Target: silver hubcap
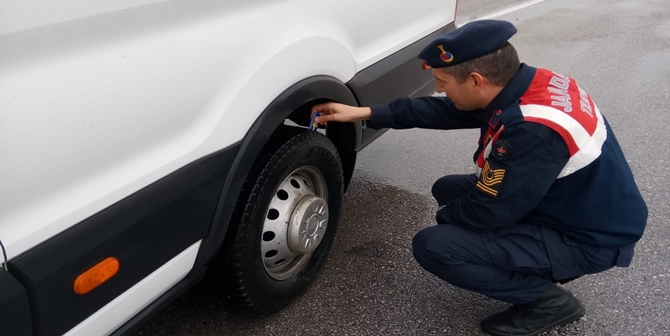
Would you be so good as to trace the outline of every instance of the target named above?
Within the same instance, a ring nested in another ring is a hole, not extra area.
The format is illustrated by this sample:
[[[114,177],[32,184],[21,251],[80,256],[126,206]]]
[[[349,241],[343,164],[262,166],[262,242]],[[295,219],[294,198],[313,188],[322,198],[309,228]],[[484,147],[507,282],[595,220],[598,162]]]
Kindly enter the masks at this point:
[[[324,237],[328,222],[327,187],[324,177],[315,167],[305,166],[294,171],[280,184],[273,197],[268,208],[262,231],[261,250],[264,266],[269,275],[278,280],[288,279],[302,270]]]
[[[324,200],[317,196],[306,196],[300,202],[293,213],[292,219],[289,225],[288,238],[289,249],[294,252],[304,254],[312,253],[320,243],[326,231],[328,216],[328,209],[327,204]]]

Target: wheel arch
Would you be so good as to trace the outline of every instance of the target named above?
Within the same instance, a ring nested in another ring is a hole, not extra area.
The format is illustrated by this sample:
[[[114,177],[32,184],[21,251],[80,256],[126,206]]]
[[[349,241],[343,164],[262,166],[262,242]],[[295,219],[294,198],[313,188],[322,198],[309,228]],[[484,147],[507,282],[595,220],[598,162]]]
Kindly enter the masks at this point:
[[[357,99],[344,83],[330,76],[313,76],[296,83],[271,102],[259,116],[241,141],[239,151],[233,163],[220,194],[216,209],[209,232],[203,240],[197,259],[191,272],[196,272],[207,265],[220,249],[224,241],[237,200],[247,176],[257,158],[274,133],[284,125],[287,119],[301,126],[307,126],[312,106],[319,103],[330,101],[351,105],[358,106]],[[362,123],[332,123],[328,125],[327,134],[333,141],[343,157],[343,169],[345,169],[345,183],[349,183],[353,170],[356,154],[354,150],[361,141],[362,135]]]

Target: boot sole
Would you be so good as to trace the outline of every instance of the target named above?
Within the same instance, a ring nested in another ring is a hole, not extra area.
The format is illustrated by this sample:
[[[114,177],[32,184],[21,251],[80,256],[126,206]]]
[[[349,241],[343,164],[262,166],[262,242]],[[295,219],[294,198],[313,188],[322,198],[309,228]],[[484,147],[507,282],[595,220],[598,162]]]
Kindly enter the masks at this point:
[[[551,325],[544,328],[533,333],[527,334],[513,334],[501,333],[494,331],[486,330],[486,328],[482,328],[483,331],[491,335],[498,336],[536,336],[541,334],[555,327],[564,325],[575,321],[582,317],[585,313],[585,308],[580,306],[580,309],[571,315],[568,316]]]

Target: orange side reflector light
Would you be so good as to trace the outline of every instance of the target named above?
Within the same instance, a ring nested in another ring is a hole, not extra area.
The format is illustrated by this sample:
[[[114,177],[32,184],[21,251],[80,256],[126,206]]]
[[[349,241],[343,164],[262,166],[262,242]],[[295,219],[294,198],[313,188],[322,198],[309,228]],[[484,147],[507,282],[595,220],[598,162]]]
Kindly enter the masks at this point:
[[[88,270],[77,277],[74,283],[74,289],[75,293],[82,295],[86,294],[111,278],[119,271],[119,262],[117,258],[109,257]]]

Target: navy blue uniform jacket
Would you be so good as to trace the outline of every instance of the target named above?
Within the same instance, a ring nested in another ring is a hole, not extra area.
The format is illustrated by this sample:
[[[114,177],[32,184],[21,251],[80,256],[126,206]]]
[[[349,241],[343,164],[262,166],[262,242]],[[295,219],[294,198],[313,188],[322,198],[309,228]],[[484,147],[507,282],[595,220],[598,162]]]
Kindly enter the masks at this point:
[[[522,64],[517,75],[490,104],[485,110],[459,111],[447,97],[398,98],[388,104],[372,106],[372,116],[366,127],[400,129],[419,128],[448,130],[453,129],[479,128],[481,132],[478,148],[473,157],[480,170],[477,185],[470,194],[447,204],[437,212],[438,220],[480,232],[511,225],[527,223],[554,229],[580,242],[601,247],[619,247],[632,245],[641,238],[647,221],[647,208],[635,182],[630,168],[610,126],[590,98],[572,79],[544,69],[538,69]],[[585,118],[584,129],[570,117]],[[600,117],[598,122],[588,123],[596,114]]]

